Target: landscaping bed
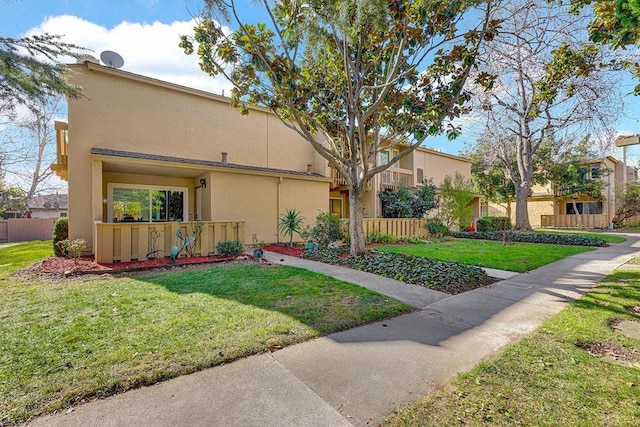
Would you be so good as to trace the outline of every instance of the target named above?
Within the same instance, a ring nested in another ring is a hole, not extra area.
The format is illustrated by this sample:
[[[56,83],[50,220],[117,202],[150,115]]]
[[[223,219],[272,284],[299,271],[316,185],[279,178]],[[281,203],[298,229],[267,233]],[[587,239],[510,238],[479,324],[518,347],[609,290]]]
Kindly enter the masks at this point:
[[[336,249],[312,250],[304,252],[300,257],[308,259],[338,265],[369,272],[375,274],[451,294],[456,294],[492,284],[496,280],[489,277],[481,268],[452,262],[442,261],[416,256],[371,252],[355,257],[346,255],[345,249],[340,248]]]
[[[99,264],[93,261],[93,258],[89,257],[81,258],[77,267],[71,259],[60,257],[49,257],[42,262],[41,268],[44,273],[60,273],[71,272],[80,274],[107,273],[115,273],[129,271],[135,271],[190,265],[203,264],[230,261],[237,259],[234,257],[207,256],[203,257],[183,257],[173,261],[169,258],[165,258],[148,260]]]
[[[506,239],[508,242],[539,243],[563,245],[582,246],[603,247],[607,246],[606,240],[600,237],[590,235],[568,234],[529,232],[497,231],[493,232],[451,232],[451,236],[457,238],[472,239],[502,241]]]

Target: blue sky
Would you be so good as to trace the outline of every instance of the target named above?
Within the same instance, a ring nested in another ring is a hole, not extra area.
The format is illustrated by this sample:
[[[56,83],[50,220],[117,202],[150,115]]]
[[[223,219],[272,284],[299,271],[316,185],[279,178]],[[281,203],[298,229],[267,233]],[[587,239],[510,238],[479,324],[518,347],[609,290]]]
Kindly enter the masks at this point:
[[[96,58],[104,50],[112,50],[121,54],[125,62],[123,69],[129,71],[217,93],[229,90],[229,84],[221,79],[214,80],[200,71],[195,56],[188,57],[177,47],[179,34],[190,34],[193,27],[192,17],[197,16],[202,4],[201,0],[139,0],[119,1],[97,0],[0,0],[0,35],[12,37],[45,32],[64,35],[65,40],[90,49]],[[640,99],[628,96],[625,111],[621,112],[616,128],[622,133],[640,133]],[[466,142],[473,141],[475,134],[472,126],[463,127],[463,135],[454,142],[441,138],[426,141],[426,145],[453,154],[458,154]],[[628,149],[628,159],[635,162],[640,156],[640,147],[636,146]],[[621,89],[630,93],[634,84],[628,80]],[[615,152],[616,157],[621,158],[621,153]]]

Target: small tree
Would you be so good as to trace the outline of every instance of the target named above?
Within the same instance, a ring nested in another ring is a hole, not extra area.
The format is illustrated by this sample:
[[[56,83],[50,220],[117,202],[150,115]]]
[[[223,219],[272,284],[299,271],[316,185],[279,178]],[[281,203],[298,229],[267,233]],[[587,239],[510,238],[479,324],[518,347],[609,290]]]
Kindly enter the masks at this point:
[[[304,217],[302,217],[300,212],[293,209],[287,209],[286,213],[280,217],[279,228],[280,233],[285,236],[289,235],[289,246],[293,245],[293,234],[296,233],[300,235],[302,230],[302,226],[304,221]]]
[[[400,186],[396,192],[383,191],[377,194],[384,206],[383,216],[387,218],[422,218],[428,212],[438,207],[438,199],[435,186],[431,179],[423,179],[423,186],[413,192],[405,186]]]
[[[459,171],[453,177],[446,175],[440,189],[440,217],[446,226],[450,228],[455,225],[462,229],[469,225],[469,220],[473,214],[473,208],[471,204],[476,195],[472,182],[463,176]]]
[[[22,211],[25,206],[25,195],[23,191],[19,188],[14,186],[9,185],[5,185],[1,179],[0,182],[0,217],[2,217],[6,211]]]
[[[624,187],[617,189],[616,194],[615,214],[612,221],[615,227],[621,226],[625,220],[640,214],[640,183],[634,182],[628,182]]]

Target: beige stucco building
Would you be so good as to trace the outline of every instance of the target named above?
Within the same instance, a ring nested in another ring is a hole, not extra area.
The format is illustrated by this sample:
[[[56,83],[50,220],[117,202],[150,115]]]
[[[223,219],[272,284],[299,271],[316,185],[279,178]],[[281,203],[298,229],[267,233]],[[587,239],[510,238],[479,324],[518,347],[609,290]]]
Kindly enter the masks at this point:
[[[615,214],[616,198],[616,193],[624,184],[624,164],[613,157],[609,156],[604,158],[590,161],[584,164],[588,178],[602,180],[605,184],[600,201],[586,195],[575,200],[562,196],[561,192],[553,182],[543,185],[533,185],[528,202],[528,210],[530,223],[533,228],[549,227],[568,228],[574,228],[578,226],[578,216],[574,208],[574,201],[581,218],[582,226],[586,228],[609,228]],[[507,214],[506,206],[492,203],[488,205],[488,214],[494,216],[503,216]],[[638,172],[636,168],[627,166],[627,182],[633,182],[638,180]],[[515,222],[515,203],[511,210],[512,222]]]
[[[83,97],[69,100],[68,122],[57,122],[58,158],[52,168],[69,183],[69,234],[71,239],[84,238],[99,262],[124,261],[144,258],[151,248],[159,247],[167,255],[179,229],[186,234],[193,219],[203,220],[204,228],[197,251],[204,255],[215,251],[215,244],[221,240],[237,239],[249,245],[254,234],[259,241],[278,242],[278,220],[289,209],[296,209],[311,223],[318,213],[330,211],[342,217],[348,216],[348,193],[341,180],[309,144],[266,109],[253,106],[245,117],[229,104],[228,98],[89,62],[70,65],[72,83],[82,87]],[[375,177],[367,193],[365,217],[382,216],[377,191],[397,188],[401,183],[410,187],[419,186],[423,178],[433,177],[436,183],[458,171],[470,177],[470,162],[462,158],[420,148],[393,168]]]

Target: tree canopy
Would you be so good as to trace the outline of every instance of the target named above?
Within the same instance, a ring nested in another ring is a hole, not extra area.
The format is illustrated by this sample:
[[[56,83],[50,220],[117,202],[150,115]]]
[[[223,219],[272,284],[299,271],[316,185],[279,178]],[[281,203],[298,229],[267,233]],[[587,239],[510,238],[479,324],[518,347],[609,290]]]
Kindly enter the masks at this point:
[[[61,57],[78,57],[78,52],[83,48],[60,41],[60,36],[45,34],[18,38],[0,37],[0,115],[13,116],[18,105],[25,105],[30,107],[34,101],[43,101],[48,97],[60,94],[76,97],[80,95],[80,88],[67,83],[64,77],[67,69],[64,65],[56,62]]]
[[[491,20],[492,1],[450,1],[364,0],[353,2],[334,0],[306,0],[260,1],[269,22],[252,24],[240,14],[235,1],[209,0],[193,36],[182,36],[181,45],[187,54],[198,53],[201,69],[212,76],[223,75],[234,85],[230,100],[245,114],[251,104],[266,106],[288,126],[300,135],[344,177],[349,186],[351,253],[364,252],[362,213],[366,183],[376,174],[386,169],[423,143],[427,137],[443,134],[455,139],[460,130],[447,122],[469,110],[464,106],[470,97],[465,88],[482,42],[493,37],[497,23]],[[380,151],[391,146],[398,148],[398,154],[385,162],[381,161]],[[491,75],[480,73],[474,78],[479,85],[490,85]],[[230,33],[222,26],[228,16],[235,30]]]

